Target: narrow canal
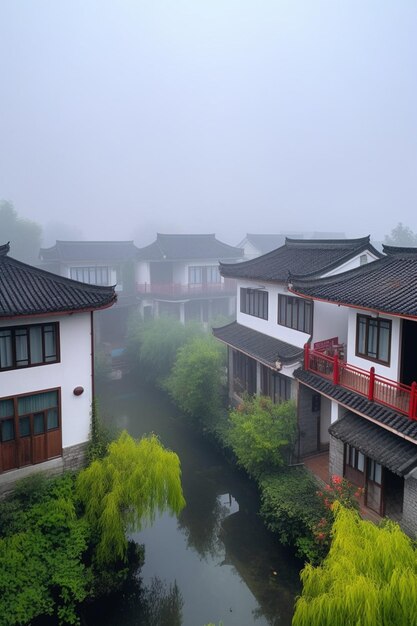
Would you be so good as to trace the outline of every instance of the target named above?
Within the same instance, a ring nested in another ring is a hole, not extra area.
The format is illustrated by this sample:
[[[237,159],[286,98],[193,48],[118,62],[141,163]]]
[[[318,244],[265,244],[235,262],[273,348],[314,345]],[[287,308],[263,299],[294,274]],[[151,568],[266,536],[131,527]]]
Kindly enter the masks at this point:
[[[85,623],[91,626],[98,623],[108,626],[127,626],[139,624],[161,626],[201,626],[211,622],[225,626],[272,625],[290,625],[294,599],[300,588],[299,575],[300,563],[267,532],[257,514],[259,504],[256,490],[243,474],[229,465],[215,447],[192,428],[165,395],[149,387],[138,386],[138,380],[111,382],[98,398],[104,420],[136,437],[152,432],[156,433],[163,444],[176,452],[181,460],[183,489],[187,504],[178,520],[165,514],[158,518],[153,526],[134,535],[134,539],[145,545],[145,562],[141,574],[148,605],[148,617],[139,617],[135,594],[125,593],[108,603],[101,604],[99,614],[86,616]],[[163,604],[158,617],[158,603]]]

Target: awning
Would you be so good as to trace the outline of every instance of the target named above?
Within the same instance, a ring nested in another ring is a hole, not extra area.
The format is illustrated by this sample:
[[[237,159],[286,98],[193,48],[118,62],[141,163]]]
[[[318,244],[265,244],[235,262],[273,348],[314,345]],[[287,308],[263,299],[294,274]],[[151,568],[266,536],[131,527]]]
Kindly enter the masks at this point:
[[[216,338],[230,346],[238,350],[271,368],[276,369],[276,362],[279,361],[283,364],[290,363],[295,363],[302,359],[303,349],[271,337],[237,323],[238,322],[234,322],[226,326],[213,329],[213,333]]]
[[[409,473],[417,464],[417,445],[410,442],[371,422],[352,413],[347,413],[344,417],[332,424],[329,429],[329,433],[334,437],[356,448],[366,456],[374,460],[398,475],[403,476]]]

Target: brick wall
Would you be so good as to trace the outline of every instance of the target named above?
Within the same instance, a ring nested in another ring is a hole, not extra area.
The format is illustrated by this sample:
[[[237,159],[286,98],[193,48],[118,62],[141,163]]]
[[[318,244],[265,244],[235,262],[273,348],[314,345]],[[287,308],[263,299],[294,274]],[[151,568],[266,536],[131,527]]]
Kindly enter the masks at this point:
[[[68,447],[63,450],[63,455],[64,471],[72,470],[71,471],[77,470],[83,467],[86,463],[86,455],[88,443],[86,442]]]

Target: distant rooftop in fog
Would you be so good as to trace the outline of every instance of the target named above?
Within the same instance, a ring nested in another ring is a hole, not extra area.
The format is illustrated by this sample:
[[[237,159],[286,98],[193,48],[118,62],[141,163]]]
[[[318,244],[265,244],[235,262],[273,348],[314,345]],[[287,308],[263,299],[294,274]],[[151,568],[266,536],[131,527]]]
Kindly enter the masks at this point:
[[[37,315],[45,313],[54,313],[96,310],[110,306],[117,300],[114,288],[87,284],[68,279],[21,262],[8,256],[9,244],[0,246],[0,317],[12,317]]]
[[[162,234],[158,233],[157,238],[153,243],[138,250],[137,258],[144,260],[177,260],[200,259],[211,259],[215,260],[224,259],[231,259],[235,260],[243,257],[243,249],[226,244],[216,239],[215,234]]]
[[[138,251],[133,241],[69,241],[57,240],[54,246],[47,248],[41,248],[39,255],[42,260],[47,261],[75,262],[112,261],[119,261],[135,259]]]
[[[328,239],[337,240],[346,238],[345,233],[341,232],[292,232],[287,231],[275,234],[259,234],[247,233],[242,241],[237,245],[244,248],[245,252],[245,257],[249,259],[261,255],[265,254],[278,248],[284,245],[287,237],[298,240],[322,239]]]

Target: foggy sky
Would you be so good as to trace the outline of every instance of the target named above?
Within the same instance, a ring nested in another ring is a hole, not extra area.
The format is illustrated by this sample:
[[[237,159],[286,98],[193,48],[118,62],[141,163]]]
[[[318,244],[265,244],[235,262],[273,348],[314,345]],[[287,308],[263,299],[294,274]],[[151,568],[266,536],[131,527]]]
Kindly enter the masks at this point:
[[[417,232],[417,2],[408,0],[0,0],[0,197],[14,202],[19,214],[46,224],[50,221],[69,223],[89,239],[135,238],[143,245],[152,241],[156,232],[216,232],[220,238],[235,245],[247,232],[268,233],[289,230],[345,231],[349,235],[371,234],[379,240],[401,220]]]

